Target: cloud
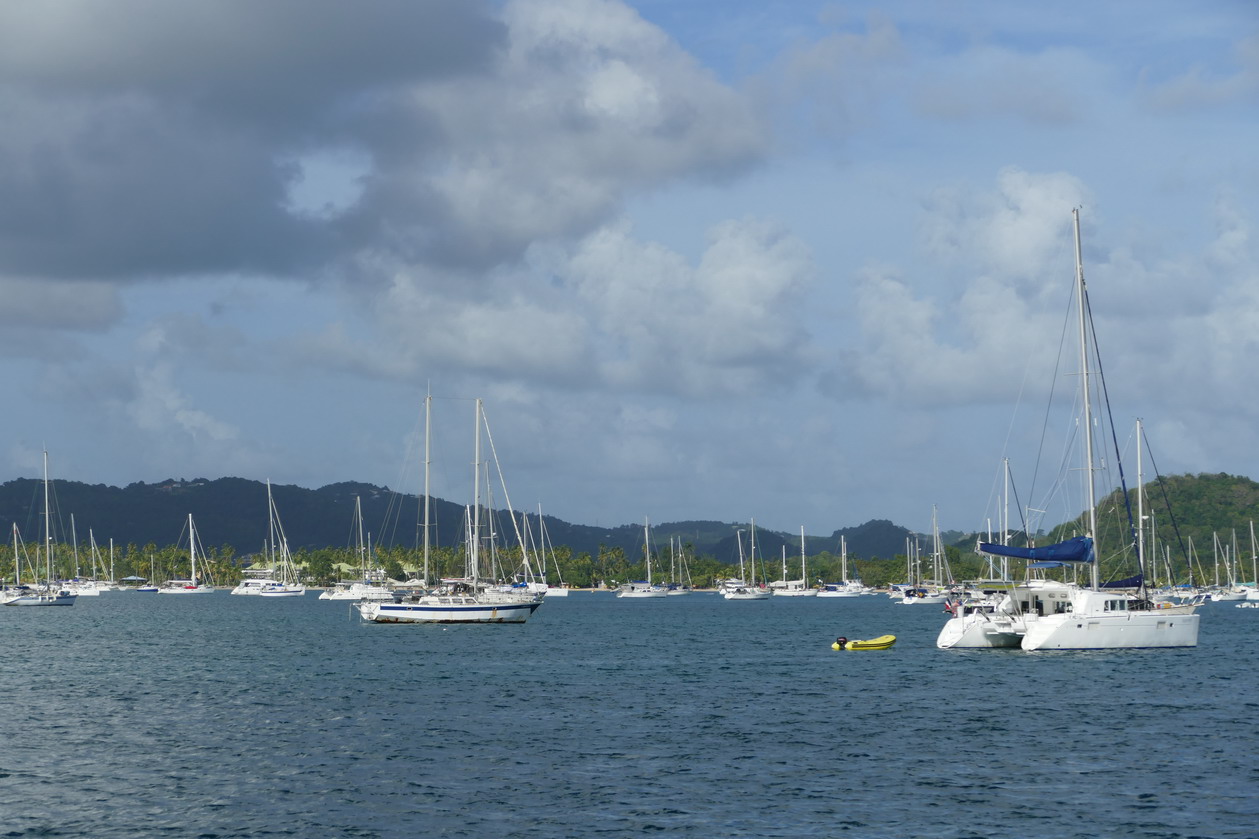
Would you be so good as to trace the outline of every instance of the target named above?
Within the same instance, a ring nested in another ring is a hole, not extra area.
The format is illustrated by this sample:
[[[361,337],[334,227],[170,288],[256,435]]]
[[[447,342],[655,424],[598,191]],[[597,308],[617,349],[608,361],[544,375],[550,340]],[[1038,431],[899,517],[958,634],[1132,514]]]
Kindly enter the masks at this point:
[[[1249,34],[1236,42],[1233,50],[1231,72],[1214,72],[1201,65],[1191,66],[1179,75],[1162,83],[1150,83],[1145,91],[1145,100],[1150,108],[1167,113],[1213,111],[1225,106],[1253,107],[1259,103],[1259,34]]]
[[[462,283],[451,270],[481,272],[517,260],[539,238],[581,236],[614,215],[627,194],[671,179],[720,176],[757,162],[765,148],[766,130],[740,95],[717,81],[663,34],[622,4],[592,0],[523,0],[502,6],[447,0],[412,3],[377,0],[366,10],[332,2],[220,3],[188,10],[143,0],[125,0],[105,11],[95,3],[54,3],[15,2],[0,9],[0,98],[8,117],[0,145],[0,274],[126,280],[233,273],[353,279],[362,260],[382,254]]]

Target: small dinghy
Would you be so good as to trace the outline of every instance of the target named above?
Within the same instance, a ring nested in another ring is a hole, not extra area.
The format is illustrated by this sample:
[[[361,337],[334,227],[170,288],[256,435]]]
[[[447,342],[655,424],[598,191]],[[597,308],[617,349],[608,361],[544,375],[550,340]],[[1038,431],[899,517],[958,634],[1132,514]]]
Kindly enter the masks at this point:
[[[867,640],[850,640],[841,636],[830,646],[834,650],[865,650],[888,649],[896,642],[896,636],[890,634]]]

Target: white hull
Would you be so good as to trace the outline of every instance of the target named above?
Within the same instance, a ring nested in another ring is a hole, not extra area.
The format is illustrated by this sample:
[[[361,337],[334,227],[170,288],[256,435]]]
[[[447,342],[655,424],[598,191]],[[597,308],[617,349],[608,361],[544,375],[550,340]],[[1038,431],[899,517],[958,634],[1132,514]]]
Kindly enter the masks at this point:
[[[329,589],[322,592],[317,599],[323,600],[344,601],[361,601],[365,600],[386,601],[393,599],[393,592],[389,589],[373,586],[364,586],[360,584],[358,587],[351,587],[343,589]]]
[[[231,590],[230,594],[240,596],[256,596],[260,594],[265,586],[274,584],[274,581],[251,580],[243,581]]]
[[[57,594],[36,594],[20,596],[4,602],[4,606],[73,606],[76,600],[76,595],[64,591]]]
[[[1197,645],[1200,616],[1166,609],[1156,610],[1090,614],[1057,614],[1040,617],[1029,622],[1021,645],[1024,650],[1039,650],[1126,649],[1192,647]]]
[[[1022,622],[1005,616],[997,616],[981,613],[973,613],[963,616],[955,617],[946,622],[937,639],[937,647],[943,649],[958,648],[962,649],[1017,648],[1021,646],[1022,638]]]
[[[433,595],[419,598],[414,602],[361,602],[358,607],[363,619],[381,623],[524,623],[541,604],[541,599],[521,600],[503,600],[461,596],[441,596]]]
[[[305,595],[306,590],[304,586],[283,585],[277,584],[263,589],[257,594],[261,597],[269,598],[284,597],[300,597]]]
[[[810,597],[819,595],[817,589],[773,589],[773,596],[778,597]]]
[[[545,592],[545,598],[567,597],[569,594],[569,589],[566,587],[548,587]]]
[[[647,589],[639,588],[637,589],[622,589],[618,591],[616,596],[619,598],[661,598],[668,596],[668,591],[663,588],[651,588]]]
[[[212,593],[215,589],[210,586],[201,585],[193,587],[162,587],[157,589],[157,594],[203,594]]]
[[[768,589],[763,590],[757,589],[730,589],[722,592],[723,598],[727,600],[767,600],[772,596]]]
[[[901,599],[900,603],[903,605],[939,605],[945,603],[949,598],[947,594],[940,594],[938,595],[906,596]]]

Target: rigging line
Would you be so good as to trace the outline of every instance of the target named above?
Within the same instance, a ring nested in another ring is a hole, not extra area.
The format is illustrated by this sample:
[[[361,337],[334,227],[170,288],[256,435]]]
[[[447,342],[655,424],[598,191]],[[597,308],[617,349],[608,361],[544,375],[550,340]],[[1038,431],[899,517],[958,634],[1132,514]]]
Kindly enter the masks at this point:
[[[1068,296],[1066,311],[1064,317],[1059,349],[1055,363],[1051,383],[1050,392],[1046,401],[1045,414],[1042,424],[1041,438],[1038,446],[1029,493],[1029,499],[1035,497],[1035,487],[1037,483],[1048,430],[1050,413],[1054,402],[1054,396],[1057,386],[1066,339],[1071,322],[1072,304],[1074,297],[1074,284],[1072,284],[1072,292]]]
[[[1159,471],[1145,432],[1142,427],[1142,438],[1145,442],[1145,453],[1149,458],[1162,494],[1182,556],[1186,561],[1190,576],[1190,585],[1194,583],[1192,562],[1191,562],[1170,501],[1162,475]]]
[[[1140,556],[1137,546],[1138,542],[1133,516],[1131,500],[1127,490],[1122,460],[1118,456],[1119,447],[1105,378],[1087,288],[1083,293],[1088,325],[1092,338],[1093,355],[1097,366],[1098,378],[1101,384],[1101,390],[1106,409],[1106,415],[1110,430],[1119,478],[1127,515],[1129,543],[1137,558],[1141,580],[1139,591],[1144,595],[1144,557]]]

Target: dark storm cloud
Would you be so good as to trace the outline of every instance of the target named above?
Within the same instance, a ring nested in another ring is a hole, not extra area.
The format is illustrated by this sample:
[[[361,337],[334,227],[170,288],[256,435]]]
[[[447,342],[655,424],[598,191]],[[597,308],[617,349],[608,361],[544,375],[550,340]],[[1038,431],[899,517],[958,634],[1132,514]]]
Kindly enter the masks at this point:
[[[373,126],[400,119],[375,115],[397,104],[398,88],[476,71],[488,65],[504,39],[503,26],[485,15],[483,4],[461,0],[380,0],[354,4],[321,0],[191,3],[124,0],[108,3],[55,1],[0,4],[0,273],[26,276],[123,278],[232,271],[284,273],[309,272],[345,245],[323,221],[291,214],[286,207],[289,184],[301,174],[293,161],[305,153],[355,142],[358,118]],[[422,115],[400,120],[417,127],[399,140],[423,141]]]

